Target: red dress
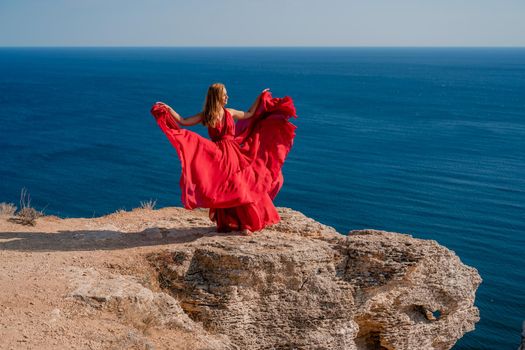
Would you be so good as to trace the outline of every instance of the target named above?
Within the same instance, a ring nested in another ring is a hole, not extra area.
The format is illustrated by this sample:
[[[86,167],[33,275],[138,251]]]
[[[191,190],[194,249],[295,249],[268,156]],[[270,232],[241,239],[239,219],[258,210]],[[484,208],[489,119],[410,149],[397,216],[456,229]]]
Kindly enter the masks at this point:
[[[272,201],[279,191],[283,183],[281,168],[292,146],[296,128],[288,119],[297,115],[291,98],[273,98],[269,92],[264,92],[258,108],[251,118],[235,123],[230,113],[225,108],[222,122],[215,128],[209,127],[208,131],[211,141],[189,130],[180,128],[165,106],[157,103],[150,109],[158,124],[176,150],[180,159],[182,169],[180,183],[184,208],[191,209],[199,207],[210,208],[210,219],[216,222],[219,232],[248,229],[252,231],[260,230],[269,225],[277,223],[280,218]]]

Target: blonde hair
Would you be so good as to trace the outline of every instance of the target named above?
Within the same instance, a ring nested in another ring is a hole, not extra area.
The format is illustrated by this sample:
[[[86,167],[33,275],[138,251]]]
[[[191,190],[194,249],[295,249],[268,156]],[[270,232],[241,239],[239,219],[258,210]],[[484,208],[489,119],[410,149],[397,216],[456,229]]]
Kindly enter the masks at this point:
[[[225,95],[225,88],[224,84],[220,83],[215,83],[209,86],[203,109],[203,115],[202,124],[206,126],[215,127],[218,121],[222,107],[222,101]]]

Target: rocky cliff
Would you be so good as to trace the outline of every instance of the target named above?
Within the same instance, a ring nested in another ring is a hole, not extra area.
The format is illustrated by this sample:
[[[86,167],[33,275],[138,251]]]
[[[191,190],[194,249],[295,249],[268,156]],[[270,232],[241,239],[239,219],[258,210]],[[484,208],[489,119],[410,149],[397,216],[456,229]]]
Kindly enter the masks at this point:
[[[166,208],[159,210],[139,209],[91,219],[62,219],[50,216],[39,218],[35,227],[23,226],[0,218],[0,253],[2,264],[0,275],[0,348],[77,349],[434,349],[450,349],[461,336],[472,329],[479,318],[477,308],[473,305],[476,290],[481,280],[476,270],[463,264],[454,253],[433,241],[415,239],[407,235],[372,230],[354,231],[345,236],[293,210],[281,208],[282,222],[251,237],[215,233],[205,211]]]

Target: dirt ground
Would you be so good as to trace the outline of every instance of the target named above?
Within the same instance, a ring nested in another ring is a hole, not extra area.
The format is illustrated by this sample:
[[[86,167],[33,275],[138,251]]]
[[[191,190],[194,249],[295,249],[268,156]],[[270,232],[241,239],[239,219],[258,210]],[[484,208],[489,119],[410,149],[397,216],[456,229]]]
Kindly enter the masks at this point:
[[[194,241],[217,233],[205,210],[188,211],[181,208],[164,208],[159,210],[136,209],[130,212],[118,212],[104,217],[87,219],[81,218],[62,219],[52,216],[38,218],[35,226],[26,226],[9,221],[7,216],[0,219],[0,349],[192,349],[194,342],[190,333],[152,327],[138,315],[123,315],[121,310],[110,310],[91,307],[84,302],[71,296],[71,279],[76,270],[89,268],[135,276],[149,289],[158,290],[155,273],[144,257],[149,253],[177,243]]]

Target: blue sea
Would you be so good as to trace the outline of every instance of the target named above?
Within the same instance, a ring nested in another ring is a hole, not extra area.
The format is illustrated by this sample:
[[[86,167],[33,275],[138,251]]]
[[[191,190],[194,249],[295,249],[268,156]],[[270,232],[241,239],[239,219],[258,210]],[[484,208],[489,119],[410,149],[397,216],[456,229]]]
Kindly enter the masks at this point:
[[[419,238],[433,239],[455,251],[463,262],[478,269],[483,279],[475,301],[482,315],[476,329],[458,342],[454,349],[517,349],[522,325],[525,315],[525,49],[461,48],[2,48],[0,52],[0,201],[18,203],[21,188],[28,188],[34,208],[63,217],[92,217],[139,206],[142,200],[157,199],[157,207],[181,205],[179,185],[180,166],[176,153],[148,111],[155,101],[164,101],[184,116],[200,111],[208,85],[214,82],[226,83],[232,108],[247,109],[261,90],[270,87],[276,97],[288,95],[294,99],[298,113],[296,141],[284,167],[285,184],[275,205],[293,208],[344,233],[354,229],[370,228],[407,233]],[[202,125],[192,129],[205,135]]]

